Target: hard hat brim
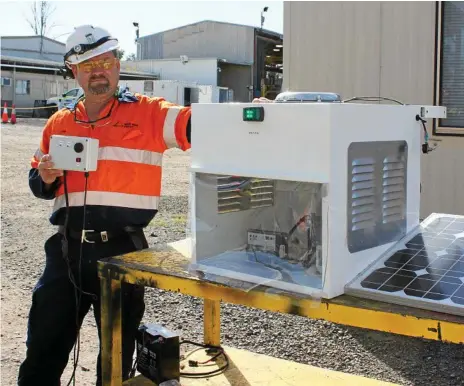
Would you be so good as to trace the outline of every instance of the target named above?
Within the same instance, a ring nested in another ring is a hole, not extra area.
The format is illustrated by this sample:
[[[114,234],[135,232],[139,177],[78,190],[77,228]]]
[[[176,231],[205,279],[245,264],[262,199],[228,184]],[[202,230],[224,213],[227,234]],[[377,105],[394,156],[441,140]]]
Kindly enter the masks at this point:
[[[80,55],[72,54],[65,60],[67,64],[72,65],[78,64],[92,58],[119,48],[119,44],[117,40],[109,40],[99,46],[84,53]]]

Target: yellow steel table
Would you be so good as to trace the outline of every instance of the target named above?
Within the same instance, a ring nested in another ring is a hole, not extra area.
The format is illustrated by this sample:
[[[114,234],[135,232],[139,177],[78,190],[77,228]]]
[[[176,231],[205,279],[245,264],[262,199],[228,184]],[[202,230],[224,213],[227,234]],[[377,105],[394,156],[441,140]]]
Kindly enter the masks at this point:
[[[121,283],[126,282],[180,293],[204,299],[204,340],[205,344],[220,345],[220,302],[231,303],[271,311],[297,315],[315,319],[322,319],[344,325],[453,343],[464,343],[464,317],[423,310],[381,302],[357,298],[344,295],[331,300],[310,300],[297,294],[280,292],[275,294],[263,285],[244,291],[245,283],[234,281],[227,284],[206,281],[188,272],[190,260],[170,245],[156,247],[120,256],[104,259],[99,262],[99,274],[101,281],[102,349],[102,370],[104,386],[122,386],[121,323],[121,301],[120,297]]]

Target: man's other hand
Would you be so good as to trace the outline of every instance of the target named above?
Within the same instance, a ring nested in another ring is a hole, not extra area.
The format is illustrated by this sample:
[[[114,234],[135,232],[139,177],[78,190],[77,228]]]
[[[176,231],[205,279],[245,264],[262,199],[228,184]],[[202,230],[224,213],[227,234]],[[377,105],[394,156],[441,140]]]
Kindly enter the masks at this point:
[[[53,168],[54,164],[51,160],[51,156],[47,154],[41,158],[41,159],[38,166],[39,174],[41,178],[45,184],[51,184],[55,181],[57,177],[63,176],[63,171],[58,169]]]

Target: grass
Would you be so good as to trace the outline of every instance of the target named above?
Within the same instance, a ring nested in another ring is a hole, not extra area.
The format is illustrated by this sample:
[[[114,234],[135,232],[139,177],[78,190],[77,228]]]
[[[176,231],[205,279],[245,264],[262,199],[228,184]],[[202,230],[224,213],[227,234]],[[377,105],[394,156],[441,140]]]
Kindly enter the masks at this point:
[[[186,223],[187,219],[187,216],[185,215],[173,215],[172,218],[173,222],[177,224],[182,224]]]
[[[168,227],[170,223],[171,224],[175,226],[184,225],[186,224],[187,220],[187,216],[182,214],[181,215],[177,214],[174,215],[169,215],[165,216],[157,215],[150,225],[152,225],[156,227]]]

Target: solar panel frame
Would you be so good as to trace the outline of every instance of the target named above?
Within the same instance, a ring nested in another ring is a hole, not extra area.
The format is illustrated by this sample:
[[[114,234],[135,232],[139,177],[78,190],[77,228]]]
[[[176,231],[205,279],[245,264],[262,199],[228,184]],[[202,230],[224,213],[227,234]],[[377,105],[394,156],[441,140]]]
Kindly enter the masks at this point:
[[[464,216],[433,213],[414,230],[388,250],[373,264],[346,286],[346,293],[356,296],[435,311],[464,316]]]

